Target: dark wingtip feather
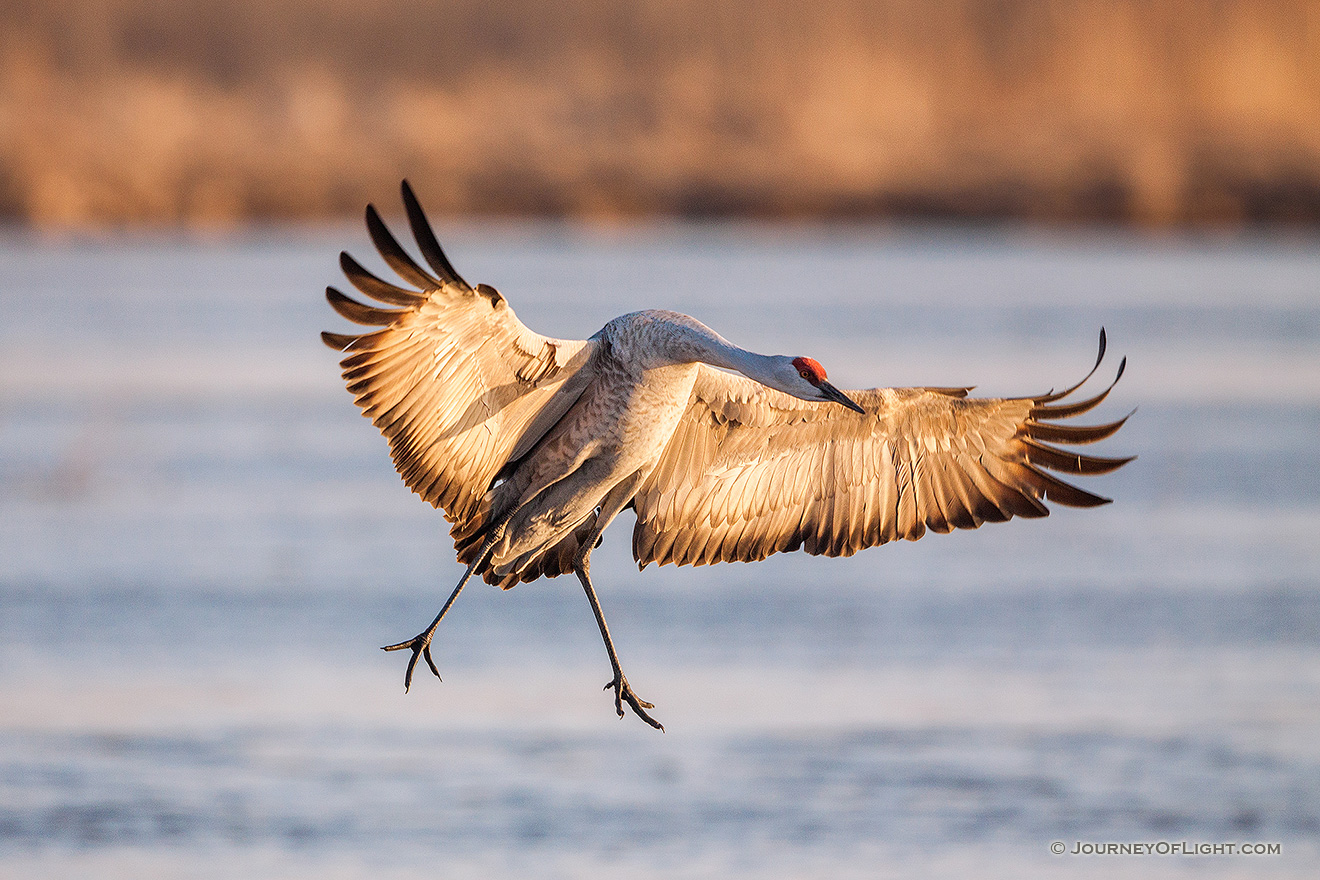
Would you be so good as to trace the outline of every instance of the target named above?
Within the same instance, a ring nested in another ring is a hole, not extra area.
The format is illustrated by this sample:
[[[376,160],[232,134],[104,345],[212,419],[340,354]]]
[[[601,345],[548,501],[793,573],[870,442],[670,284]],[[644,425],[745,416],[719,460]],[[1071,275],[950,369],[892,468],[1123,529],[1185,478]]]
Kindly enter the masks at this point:
[[[1071,394],[1087,382],[1094,374],[1103,360],[1107,347],[1107,334],[1102,326],[1100,333],[1097,358],[1092,368],[1079,382],[1061,391],[1056,392],[1052,389],[1045,394],[1032,398],[1037,405],[1044,404],[1064,398]]]
[[[1053,405],[1039,404],[1032,406],[1031,417],[1038,420],[1045,418],[1055,419],[1075,416],[1089,411],[1106,399],[1123,375],[1127,358],[1123,358],[1116,375],[1108,387],[1098,394],[1090,398],[1074,403]]]
[[[1109,473],[1135,459],[1136,456],[1114,458],[1080,454],[1056,448],[1028,437],[1022,437],[1022,441],[1028,449],[1027,458],[1033,464],[1040,465],[1060,472],[1078,475],[1097,475]]]
[[[1132,414],[1132,412],[1120,419],[1107,424],[1078,426],[1030,421],[1026,423],[1026,435],[1038,440],[1074,444],[1082,444],[1096,442],[1110,437],[1121,428]]]
[[[1112,504],[1114,499],[1079,490],[1080,495],[1084,496],[1084,500],[1077,500],[1073,498],[1066,500],[1059,498],[1057,494],[1047,489],[1046,498],[1052,502],[1074,507],[1097,507]]]
[[[333,287],[326,287],[326,299],[340,315],[353,322],[366,325],[385,326],[392,324],[402,313],[397,311],[377,308],[363,304],[345,295]]]
[[[320,335],[324,344],[333,349],[342,353],[348,350],[351,345],[356,341],[358,337],[351,335],[334,333],[327,331],[323,331]]]
[[[340,268],[357,290],[366,295],[388,304],[406,307],[414,307],[425,300],[425,296],[421,293],[403,288],[380,279],[364,267],[344,250],[340,253]]]
[[[470,286],[456,271],[447,257],[438,241],[421,205],[407,179],[401,181],[401,193],[405,208],[413,235],[424,258],[429,265],[443,280],[457,283],[466,286]]]
[[[1100,506],[1105,504],[1112,503],[1112,499],[1097,495],[1070,484],[1034,467],[1027,465],[1040,482],[1046,501],[1066,506],[1083,508]]]
[[[384,223],[374,206],[368,205],[366,212],[366,224],[373,243],[386,263],[405,280],[425,290],[434,289],[443,283],[421,268],[416,262],[403,248]]]

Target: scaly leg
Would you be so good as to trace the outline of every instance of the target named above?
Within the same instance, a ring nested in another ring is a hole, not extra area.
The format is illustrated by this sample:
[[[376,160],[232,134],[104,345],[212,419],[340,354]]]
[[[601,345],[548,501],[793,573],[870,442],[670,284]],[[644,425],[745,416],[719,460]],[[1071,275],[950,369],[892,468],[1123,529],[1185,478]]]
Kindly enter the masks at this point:
[[[613,679],[605,685],[605,690],[614,689],[617,715],[624,718],[623,704],[625,701],[636,715],[656,729],[663,731],[664,727],[644,710],[653,708],[653,704],[641,700],[632,690],[621,668],[600,604],[590,580],[589,569],[590,554],[604,530],[627,504],[641,481],[643,474],[639,472],[624,480],[609,493],[602,502],[591,531],[583,542],[573,562],[574,569],[582,584],[593,611],[613,669]]]
[[[471,577],[486,560],[508,521],[506,516],[496,527],[484,543],[481,550],[469,567],[432,623],[421,633],[410,640],[381,648],[386,652],[407,649],[413,651],[405,675],[405,693],[409,690],[414,669],[419,656],[423,656],[434,676],[442,680],[430,651],[430,643],[439,625]]]
[[[614,675],[613,679],[605,685],[606,690],[613,689],[615,693],[616,710],[619,717],[624,717],[623,703],[626,702],[636,715],[656,729],[663,731],[664,727],[644,710],[654,708],[652,703],[643,701],[633,692],[621,668],[600,604],[590,581],[588,551],[575,566],[575,570],[583,586],[593,611],[611,663]]]

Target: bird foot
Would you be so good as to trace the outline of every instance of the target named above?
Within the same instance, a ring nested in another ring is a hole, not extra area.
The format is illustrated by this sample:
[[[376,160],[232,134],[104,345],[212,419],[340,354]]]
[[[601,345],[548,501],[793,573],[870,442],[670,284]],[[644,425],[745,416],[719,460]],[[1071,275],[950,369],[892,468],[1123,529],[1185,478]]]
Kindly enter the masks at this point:
[[[636,715],[651,726],[663,732],[665,727],[644,710],[654,708],[652,703],[641,700],[633,691],[621,671],[616,671],[615,678],[605,685],[604,690],[614,689],[616,710],[619,717],[623,718],[625,714],[622,703],[626,702]]]
[[[428,666],[437,679],[442,680],[430,651],[430,643],[434,633],[433,628],[407,641],[381,648],[386,652],[410,649],[412,654],[408,663],[405,675],[405,694],[409,690],[413,673],[419,656],[424,657]]]

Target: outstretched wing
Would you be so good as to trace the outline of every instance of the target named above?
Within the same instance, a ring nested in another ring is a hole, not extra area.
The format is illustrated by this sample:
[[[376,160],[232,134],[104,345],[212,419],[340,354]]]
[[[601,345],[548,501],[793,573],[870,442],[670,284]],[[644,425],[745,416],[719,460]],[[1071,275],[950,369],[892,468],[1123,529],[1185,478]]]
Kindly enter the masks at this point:
[[[1062,401],[1083,383],[1060,392],[1018,399],[967,398],[968,389],[904,388],[845,392],[866,411],[860,415],[835,404],[804,402],[745,378],[702,366],[688,409],[656,467],[635,497],[634,556],[643,567],[650,562],[688,564],[758,560],[778,551],[802,550],[837,557],[899,538],[917,540],[928,530],[942,532],[1020,517],[1048,516],[1044,500],[1071,506],[1095,506],[1109,501],[1051,476],[1049,470],[1081,475],[1107,473],[1132,459],[1087,456],[1049,444],[1087,444],[1112,435],[1127,419],[1096,426],[1071,426],[1054,422],[1089,411],[1106,397],[1113,384],[1097,396],[1071,404]],[[1103,330],[1096,367],[1105,353]]]
[[[326,344],[347,354],[341,362],[343,376],[358,405],[388,439],[395,466],[410,488],[455,521],[463,522],[476,513],[479,501],[505,463],[523,454],[569,409],[589,380],[595,342],[552,339],[536,333],[522,324],[500,294],[488,285],[469,286],[454,270],[441,249],[407,181],[401,188],[412,232],[431,272],[418,265],[392,236],[373,207],[367,207],[366,221],[372,240],[387,264],[417,290],[396,286],[373,275],[346,253],[340,253],[342,270],[359,291],[395,309],[360,303],[329,287],[325,295],[337,312],[355,323],[384,327],[361,335],[321,334]]]

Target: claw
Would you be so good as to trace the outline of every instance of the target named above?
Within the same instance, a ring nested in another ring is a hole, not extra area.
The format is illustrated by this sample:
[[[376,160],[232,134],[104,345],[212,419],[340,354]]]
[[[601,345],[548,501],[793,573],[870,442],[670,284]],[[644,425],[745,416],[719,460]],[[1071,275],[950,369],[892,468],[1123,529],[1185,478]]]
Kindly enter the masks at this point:
[[[654,708],[654,704],[641,700],[633,691],[621,672],[617,677],[606,684],[603,690],[615,690],[615,699],[616,711],[619,718],[623,718],[625,714],[622,703],[627,702],[629,706],[636,715],[651,726],[664,733],[664,728],[662,724],[648,714],[645,710]]]
[[[409,691],[414,670],[419,656],[424,657],[430,669],[437,679],[442,680],[431,654],[429,646],[431,640],[432,632],[427,632],[419,635],[410,640],[381,648],[386,652],[407,649],[411,649],[412,653],[406,669],[405,678],[405,694]]]

